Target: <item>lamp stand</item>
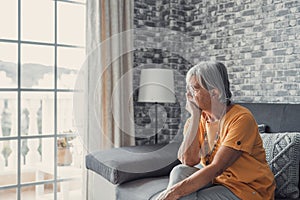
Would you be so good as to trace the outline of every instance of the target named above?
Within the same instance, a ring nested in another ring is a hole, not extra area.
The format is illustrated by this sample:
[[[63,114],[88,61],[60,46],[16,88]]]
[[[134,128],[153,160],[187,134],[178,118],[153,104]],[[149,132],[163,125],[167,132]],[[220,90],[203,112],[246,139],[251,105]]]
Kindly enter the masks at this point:
[[[169,69],[164,69],[158,68],[153,66],[153,68],[142,69],[141,71],[138,98],[138,102],[152,103],[152,106],[155,102],[155,130],[154,143],[157,144],[159,139],[158,120],[158,112],[157,103],[176,103],[174,88],[174,77],[173,70]],[[153,133],[151,135],[147,137],[150,143],[152,142],[153,138]],[[153,132],[153,122],[151,118],[151,128]]]
[[[157,104],[159,103],[155,102],[155,144],[159,143],[158,142],[158,132],[157,131],[158,127],[156,126],[158,126],[157,119]]]

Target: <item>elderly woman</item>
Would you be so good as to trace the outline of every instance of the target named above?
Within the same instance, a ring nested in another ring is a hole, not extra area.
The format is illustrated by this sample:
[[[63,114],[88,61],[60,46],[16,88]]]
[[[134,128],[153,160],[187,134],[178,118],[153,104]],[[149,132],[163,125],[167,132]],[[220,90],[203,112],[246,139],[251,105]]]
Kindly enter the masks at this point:
[[[266,161],[266,157],[262,142],[255,119],[247,109],[237,104],[232,104],[230,100],[231,96],[230,87],[226,68],[222,63],[216,62],[203,62],[191,68],[188,72],[186,77],[187,89],[186,97],[187,101],[186,106],[187,111],[192,115],[186,122],[184,130],[184,139],[178,152],[178,157],[182,164],[175,167],[171,173],[168,188],[158,196],[157,200],[171,200],[182,199],[205,200],[233,200],[237,199],[258,200],[267,200],[274,199],[275,184],[274,177]]]

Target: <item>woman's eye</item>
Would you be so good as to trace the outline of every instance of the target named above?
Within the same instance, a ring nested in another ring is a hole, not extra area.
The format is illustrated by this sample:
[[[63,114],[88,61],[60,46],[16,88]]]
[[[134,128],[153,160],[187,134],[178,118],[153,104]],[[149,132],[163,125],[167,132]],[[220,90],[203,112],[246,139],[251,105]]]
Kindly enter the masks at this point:
[[[199,90],[200,88],[200,86],[194,86],[194,88],[193,86],[194,90]]]

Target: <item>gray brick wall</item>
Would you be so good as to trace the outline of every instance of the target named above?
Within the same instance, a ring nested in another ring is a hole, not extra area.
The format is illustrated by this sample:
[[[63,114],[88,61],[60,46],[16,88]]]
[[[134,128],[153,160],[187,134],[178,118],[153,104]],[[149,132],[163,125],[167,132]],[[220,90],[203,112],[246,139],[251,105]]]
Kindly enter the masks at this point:
[[[135,14],[134,23],[136,28],[145,27],[151,31],[155,27],[163,27],[183,33],[191,37],[193,41],[193,50],[184,49],[183,54],[188,54],[189,59],[183,63],[178,61],[181,55],[173,55],[173,59],[165,59],[169,56],[160,56],[164,67],[178,70],[181,74],[185,74],[192,64],[202,60],[215,59],[224,62],[228,68],[234,102],[256,102],[279,103],[300,103],[300,5],[300,1],[280,0],[263,0],[259,1],[249,0],[178,0],[135,0]],[[135,58],[136,67],[142,63],[149,63],[158,61],[158,59],[149,57],[143,58],[145,51],[140,56]],[[152,39],[157,48],[165,52],[163,43],[173,39],[166,37],[156,40]],[[173,129],[167,128],[169,136],[162,137],[161,142],[172,138],[178,129],[175,125]],[[135,117],[138,122],[140,114],[136,111],[149,110],[147,106],[138,105],[136,109]],[[140,36],[136,39],[136,43],[151,40],[149,34]],[[178,85],[180,99],[184,91],[184,81]],[[168,125],[181,119],[178,115],[166,122]],[[168,105],[168,111],[179,105]],[[145,130],[139,129],[137,134]],[[135,75],[137,81],[139,73]]]
[[[210,47],[209,51],[205,52],[207,57],[222,61],[227,65],[232,85],[233,99],[238,102],[296,103],[300,103],[300,62],[299,58],[300,44],[300,1],[255,1],[202,1],[195,4],[195,8],[192,12],[194,19],[189,30],[189,34],[194,36],[195,41],[203,47]],[[200,14],[203,23],[195,25],[198,20]],[[202,35],[206,35],[206,40],[201,40]],[[192,3],[192,0],[186,0],[186,2]],[[195,35],[196,31],[200,35]]]

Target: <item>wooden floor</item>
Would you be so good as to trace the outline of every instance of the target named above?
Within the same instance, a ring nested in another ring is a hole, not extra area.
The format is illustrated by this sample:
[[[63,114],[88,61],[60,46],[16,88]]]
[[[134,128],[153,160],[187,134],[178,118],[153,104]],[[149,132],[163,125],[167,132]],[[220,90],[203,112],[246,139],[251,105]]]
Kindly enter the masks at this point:
[[[54,198],[54,194],[52,193],[48,193],[45,191],[46,194],[43,195],[36,198],[35,193],[35,191],[31,190],[33,191],[26,191],[22,192],[21,199],[22,200],[53,200]],[[16,193],[12,192],[3,192],[3,190],[0,194],[0,199],[7,200],[17,200],[17,196]],[[71,200],[81,200],[85,199],[82,197],[82,191],[80,190],[73,190],[75,191],[70,191],[69,198]],[[64,199],[60,193],[57,194],[57,199],[60,200],[66,200],[68,199]]]

